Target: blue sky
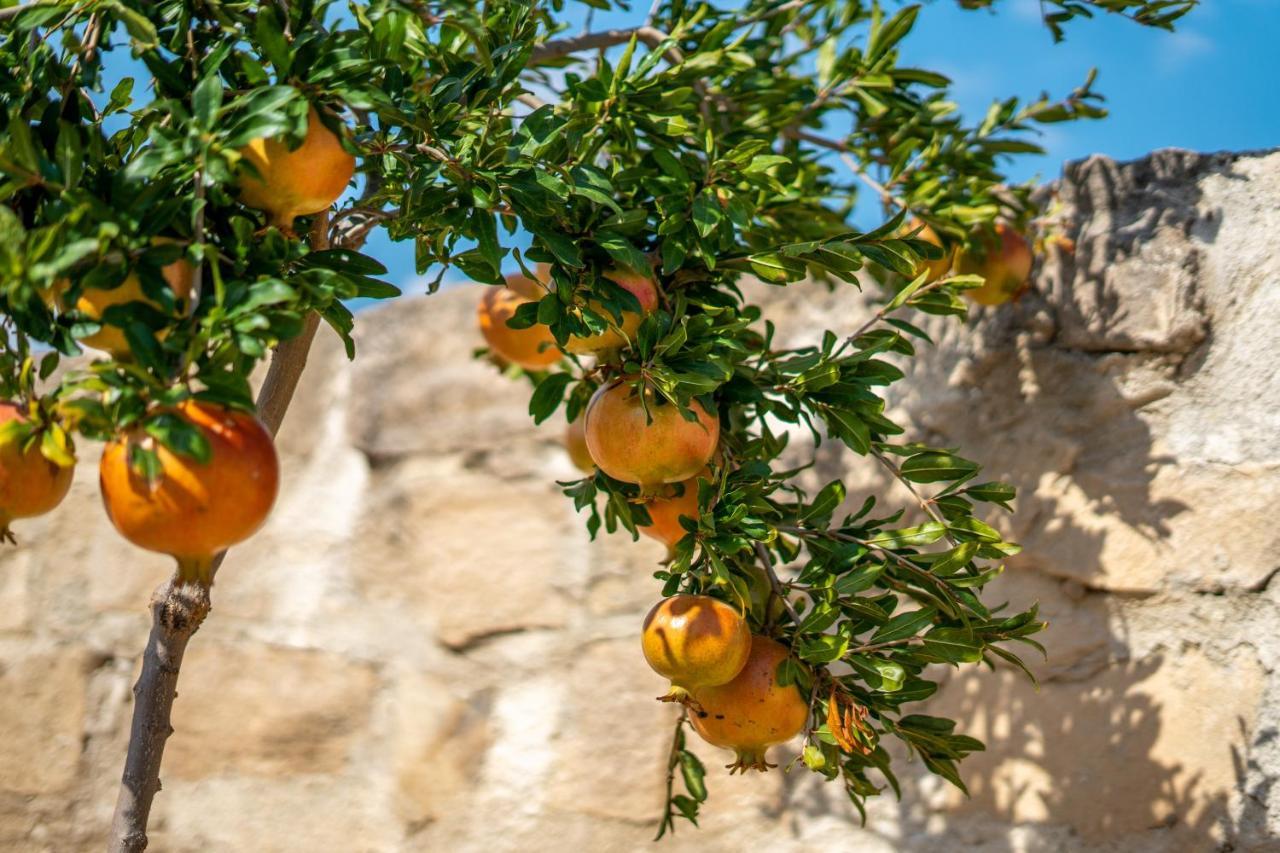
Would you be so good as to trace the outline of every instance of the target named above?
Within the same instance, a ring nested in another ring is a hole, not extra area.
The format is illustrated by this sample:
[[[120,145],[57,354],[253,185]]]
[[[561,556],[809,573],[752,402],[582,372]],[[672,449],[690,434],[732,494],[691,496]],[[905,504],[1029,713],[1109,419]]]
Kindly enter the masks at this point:
[[[1113,15],[1072,23],[1065,42],[1055,45],[1040,20],[1038,0],[1000,0],[995,11],[962,11],[953,0],[933,0],[920,16],[916,29],[903,44],[905,63],[940,71],[953,78],[953,96],[967,115],[981,116],[992,99],[1016,95],[1029,100],[1044,92],[1060,97],[1082,82],[1092,66],[1101,69],[1096,90],[1106,95],[1110,118],[1051,126],[1039,142],[1049,151],[1044,157],[1020,157],[1008,166],[1012,179],[1054,178],[1064,162],[1097,153],[1128,160],[1158,148],[1179,147],[1203,151],[1259,149],[1280,146],[1280,47],[1280,0],[1209,0],[1183,20],[1176,33],[1148,29]],[[394,246],[379,235],[365,249],[388,265],[391,279],[411,292],[422,288],[416,284],[410,246]],[[647,0],[633,0],[636,13],[597,13],[591,25],[598,28],[632,25],[648,6]]]

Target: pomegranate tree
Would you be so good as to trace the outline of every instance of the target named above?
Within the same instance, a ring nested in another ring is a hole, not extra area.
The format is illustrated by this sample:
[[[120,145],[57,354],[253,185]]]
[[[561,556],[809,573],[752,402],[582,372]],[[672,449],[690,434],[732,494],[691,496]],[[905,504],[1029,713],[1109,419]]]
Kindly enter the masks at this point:
[[[1005,157],[1039,151],[1027,135],[1043,123],[1102,117],[1092,77],[1060,101],[1002,99],[977,121],[954,111],[946,76],[902,63],[902,49],[923,7],[852,0],[658,0],[643,15],[614,0],[585,3],[631,23],[599,28],[562,0],[393,2],[15,2],[0,9],[0,526],[55,510],[70,484],[75,440],[104,443],[100,483],[106,513],[129,542],[176,558],[175,576],[156,590],[109,849],[143,850],[185,647],[206,616],[223,555],[265,523],[279,485],[274,440],[321,322],[355,355],[350,300],[396,297],[382,264],[361,251],[371,230],[407,244],[431,292],[449,275],[478,282],[479,322],[489,354],[531,385],[530,412],[540,422],[562,409],[581,478],[563,484],[590,531],[646,532],[669,547],[657,573],[662,598],[642,630],[646,659],[681,689],[660,834],[697,817],[708,788],[685,729],[737,753],[735,768],[766,768],[765,749],[797,738],[798,761],[841,786],[857,809],[895,780],[884,738],[896,738],[929,770],[963,787],[958,763],[977,743],[918,709],[935,689],[931,664],[1023,664],[1014,650],[1043,627],[1035,611],[993,612],[981,593],[1016,548],[985,520],[992,507],[1008,509],[1014,493],[957,451],[917,442],[886,412],[885,391],[927,336],[909,317],[991,311],[1029,280],[1031,231],[1059,228],[1032,209],[1032,186],[1005,180]],[[910,505],[848,504],[844,482],[809,483],[804,473],[818,441],[838,442],[905,486]],[[805,339],[783,343],[753,300],[760,284],[843,290],[849,307]],[[1109,11],[1167,29],[1195,0],[1043,0],[1054,35],[1077,16]],[[477,576],[477,594],[502,594],[502,578]],[[256,397],[248,377],[271,360]],[[995,0],[959,0],[966,9],[1001,5]]]

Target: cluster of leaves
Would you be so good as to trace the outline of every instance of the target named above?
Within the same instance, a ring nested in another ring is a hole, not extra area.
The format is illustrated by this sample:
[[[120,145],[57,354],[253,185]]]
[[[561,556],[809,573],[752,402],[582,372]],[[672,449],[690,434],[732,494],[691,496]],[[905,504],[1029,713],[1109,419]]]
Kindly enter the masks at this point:
[[[0,60],[7,72],[0,89],[0,264],[5,272],[0,291],[7,350],[0,381],[8,398],[23,393],[12,380],[22,363],[39,354],[43,379],[54,373],[59,356],[79,353],[78,339],[95,334],[105,322],[123,330],[131,357],[101,360],[65,378],[44,395],[58,402],[68,423],[91,438],[106,438],[133,424],[161,417],[159,425],[142,424],[178,451],[202,444],[178,419],[172,429],[164,428],[163,410],[187,395],[250,408],[249,372],[274,344],[298,334],[308,312],[318,312],[348,340],[353,321],[343,299],[396,296],[398,290],[376,278],[386,271],[379,263],[348,248],[317,249],[262,226],[262,215],[235,202],[234,177],[242,145],[263,135],[303,136],[309,101],[338,103],[332,88],[343,73],[344,57],[337,37],[303,39],[287,57],[272,50],[272,6],[255,15],[243,7],[212,6],[210,18],[194,17],[188,3],[158,3],[141,12],[115,2],[34,5],[4,23]],[[136,275],[152,304],[137,301],[108,308],[98,320],[76,309],[85,290],[117,288]],[[183,314],[160,270],[184,258],[195,276],[195,304]],[[148,76],[143,86],[127,75],[105,93],[105,70]],[[288,59],[306,55],[307,76],[291,75]],[[308,34],[308,14],[303,12],[298,23]]]
[[[695,398],[722,420],[722,461],[698,495],[703,512],[659,575],[664,594],[700,590],[742,604],[756,631],[776,636],[795,652],[783,675],[811,698],[804,763],[843,785],[857,808],[879,790],[869,770],[898,790],[881,738],[897,736],[933,771],[962,786],[955,762],[982,746],[945,721],[902,710],[934,692],[929,665],[1021,660],[1009,648],[1042,628],[1033,610],[1007,616],[980,596],[1015,547],[979,517],[982,506],[1009,506],[1008,486],[978,482],[979,467],[953,450],[910,443],[885,413],[884,394],[926,333],[901,316],[908,311],[963,317],[969,276],[930,282],[915,269],[942,252],[914,235],[913,220],[924,220],[955,244],[977,241],[996,218],[1026,224],[1030,189],[1003,181],[1003,157],[1040,151],[1028,137],[1038,124],[1102,116],[1091,81],[1061,100],[1000,101],[974,126],[947,100],[948,78],[898,61],[921,7],[868,0],[661,1],[643,27],[569,36],[568,1],[375,0],[342,7],[328,0],[273,3],[87,0],[30,3],[0,10],[0,388],[82,435],[103,439],[137,423],[176,451],[200,457],[201,445],[166,408],[190,395],[248,407],[252,365],[318,313],[350,343],[349,298],[395,296],[378,262],[357,252],[371,226],[414,244],[419,273],[459,271],[478,282],[500,284],[504,267],[549,264],[551,289],[519,311],[511,325],[546,324],[560,343],[610,327],[638,302],[603,274],[618,267],[659,281],[661,303],[617,356],[586,365],[574,357],[532,378],[532,415],[577,417],[598,383],[624,376],[683,409]],[[242,145],[264,135],[301,139],[310,105],[320,107],[359,161],[359,192],[299,241],[238,202],[235,181]],[[816,346],[784,349],[738,283],[748,275],[776,285],[876,287],[883,301],[865,324],[842,340],[829,331]],[[879,515],[874,498],[850,514],[839,481],[808,495],[798,483],[804,467],[779,424],[842,443],[914,490],[922,522],[904,523],[902,509]],[[567,486],[593,533],[647,521],[635,487],[599,474]],[[1164,27],[1193,3],[1162,0],[1050,0],[1064,20],[1096,7]],[[60,374],[57,364],[105,322],[123,329],[133,353]],[[706,793],[702,772],[678,733],[673,755],[687,792],[670,798],[664,828],[678,815],[693,820]],[[158,307],[134,301],[93,320],[74,307],[84,289],[116,287],[133,274]],[[182,314],[160,270],[182,257],[193,268],[194,306]],[[868,188],[887,209],[884,224],[866,231],[851,225],[853,207]],[[795,578],[782,585],[773,566],[792,566]],[[594,9],[626,8],[610,0],[589,0]]]
[[[1171,30],[1176,22],[1199,5],[1200,0],[1041,0],[1041,16],[1057,42],[1065,38],[1064,25],[1076,18],[1092,18],[1097,11],[1125,16],[1141,24]],[[996,4],[998,0],[959,0],[961,7],[969,9],[987,8]]]

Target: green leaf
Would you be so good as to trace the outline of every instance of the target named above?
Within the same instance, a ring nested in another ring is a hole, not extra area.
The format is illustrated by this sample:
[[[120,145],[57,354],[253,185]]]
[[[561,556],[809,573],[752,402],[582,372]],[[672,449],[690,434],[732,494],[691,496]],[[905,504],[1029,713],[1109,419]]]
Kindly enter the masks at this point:
[[[989,482],[968,487],[961,493],[980,501],[995,503],[1007,509],[1012,510],[1010,503],[1016,496],[1016,489],[1011,485],[999,482]]]
[[[932,624],[938,612],[932,607],[926,607],[916,610],[900,614],[892,618],[878,629],[868,641],[868,644],[877,644],[906,639],[917,635],[926,627]]]
[[[64,429],[58,424],[51,424],[42,432],[40,450],[43,457],[61,468],[69,468],[75,465],[75,456],[70,437]]]
[[[816,497],[800,514],[800,520],[814,527],[825,527],[830,521],[833,514],[846,499],[846,490],[843,482],[837,480],[829,483],[821,489]]]
[[[921,654],[951,663],[976,663],[982,659],[982,645],[969,630],[960,628],[940,627],[934,629],[925,635],[923,644],[917,649]]]
[[[192,95],[192,109],[193,117],[198,126],[206,128],[214,127],[215,120],[223,100],[223,88],[222,81],[215,73],[207,77],[197,85]]]
[[[273,4],[260,4],[257,9],[254,27],[255,40],[263,55],[275,68],[281,80],[290,72],[292,58],[283,32],[284,28]]]
[[[698,803],[707,800],[707,790],[705,784],[705,767],[695,754],[682,750],[679,755],[680,766],[683,780],[687,791]]]
[[[563,400],[565,390],[575,380],[572,373],[554,373],[545,377],[536,387],[529,403],[529,413],[533,416],[535,423],[541,423],[552,415]]]
[[[937,577],[950,577],[967,566],[977,553],[980,546],[978,542],[965,542],[944,553],[941,559],[937,560],[930,565],[930,572]]]
[[[797,652],[802,659],[811,663],[831,663],[843,657],[849,646],[849,640],[843,636],[824,635],[820,636],[810,636],[803,639],[797,647]]]
[[[879,27],[875,28],[868,42],[866,53],[868,64],[874,65],[905,37],[913,27],[921,7],[917,4],[903,8],[892,18]]]
[[[928,451],[911,456],[902,464],[900,471],[906,479],[919,483],[927,483],[956,480],[971,476],[980,468],[976,463],[947,452],[937,451]]]
[[[155,439],[173,453],[193,459],[202,464],[206,464],[212,459],[212,452],[208,440],[198,427],[176,414],[162,413],[148,419],[144,424],[144,429],[147,434]]]

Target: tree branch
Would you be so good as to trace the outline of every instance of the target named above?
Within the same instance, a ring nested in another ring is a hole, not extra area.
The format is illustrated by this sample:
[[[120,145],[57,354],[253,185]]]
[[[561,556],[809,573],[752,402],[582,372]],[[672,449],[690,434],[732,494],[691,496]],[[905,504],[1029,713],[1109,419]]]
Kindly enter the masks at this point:
[[[760,541],[754,543],[756,553],[769,580],[772,594],[780,600],[794,624],[799,625],[801,621],[798,613],[788,598],[776,573],[766,548]]]
[[[561,58],[579,52],[611,47],[629,41],[633,36],[651,48],[655,49],[670,38],[667,34],[651,26],[642,26],[637,28],[608,30],[574,36],[564,39],[546,42],[534,48],[530,60],[530,65]],[[683,62],[683,54],[675,47],[671,47],[664,54],[674,65]]]
[[[172,732],[171,713],[185,648],[208,614],[212,604],[207,586],[180,582],[176,575],[156,589],[151,600],[152,627],[143,657],[142,670],[133,690],[135,702],[128,749],[108,845],[109,853],[141,853],[148,845],[146,831],[153,799],[161,787],[159,774],[165,746]],[[320,320],[314,312],[308,316],[302,334],[277,346],[256,403],[261,418],[273,436],[277,434],[296,390]],[[309,238],[312,249],[328,249],[328,213],[317,216]],[[214,572],[225,557],[225,552],[215,560]]]
[[[841,142],[823,137],[797,128],[790,128],[783,131],[785,136],[830,150],[838,152],[842,161],[870,188],[879,194],[883,202],[893,204],[898,207],[904,207],[903,203],[898,199],[882,184],[873,178],[852,158],[849,146]]]

